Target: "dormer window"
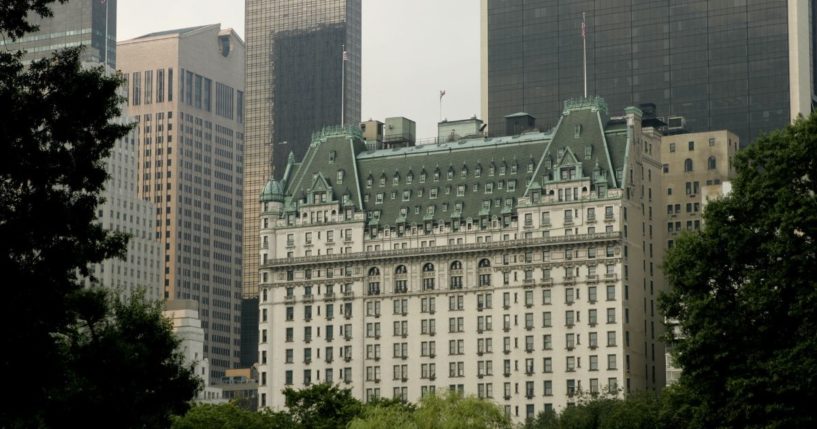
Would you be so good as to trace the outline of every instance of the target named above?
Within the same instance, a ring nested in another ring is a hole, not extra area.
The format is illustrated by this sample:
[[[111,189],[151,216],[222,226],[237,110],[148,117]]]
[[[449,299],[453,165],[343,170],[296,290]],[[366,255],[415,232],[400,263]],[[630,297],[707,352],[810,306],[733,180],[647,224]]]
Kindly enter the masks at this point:
[[[420,183],[425,183],[427,175],[425,171],[426,170],[423,170],[420,175],[419,180]]]
[[[329,162],[333,164],[336,158],[336,151],[330,151],[329,154]]]
[[[505,175],[506,173],[506,165],[503,163],[500,167],[499,171],[499,175]]]
[[[533,159],[531,159],[528,164],[527,169],[527,173],[533,173],[535,166]]]
[[[494,164],[492,163],[489,168],[488,176],[494,176],[495,174],[496,168]]]
[[[434,173],[434,181],[439,181],[440,179],[440,170],[438,169],[436,169]]]
[[[342,184],[344,179],[344,174],[345,174],[343,170],[338,170],[337,173],[337,184]]]
[[[475,169],[475,177],[479,178],[481,176],[481,172],[482,170],[481,165],[477,165],[477,167]]]
[[[568,167],[566,168],[562,168],[560,172],[561,178],[561,180],[568,180],[575,179],[576,174],[575,172],[576,168],[574,167]]]
[[[412,172],[409,172],[407,176],[406,181],[407,184],[411,184],[413,183],[413,179],[414,177]]]
[[[385,174],[382,174],[379,180],[379,185],[380,187],[384,187],[386,183],[386,178]]]
[[[510,169],[510,174],[517,174],[517,167],[518,169],[516,162],[512,163]]]
[[[368,187],[372,187],[373,183],[373,178],[372,176],[368,176],[366,183],[367,188]]]
[[[448,171],[447,174],[447,180],[453,180],[454,176],[454,171],[452,166]]]
[[[574,128],[574,138],[578,138],[581,137],[582,131],[582,125],[576,125]]]
[[[398,186],[399,184],[400,178],[399,174],[395,174],[393,178],[393,186]]]

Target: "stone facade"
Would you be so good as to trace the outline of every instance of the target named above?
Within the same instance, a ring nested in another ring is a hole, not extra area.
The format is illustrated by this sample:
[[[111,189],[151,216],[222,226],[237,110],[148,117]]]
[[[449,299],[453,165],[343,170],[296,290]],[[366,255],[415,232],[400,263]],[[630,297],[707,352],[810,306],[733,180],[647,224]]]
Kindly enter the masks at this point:
[[[642,127],[642,111],[629,107],[623,116],[610,117],[601,98],[568,101],[559,123],[553,130],[490,139],[478,138],[445,143],[367,152],[359,132],[353,128],[326,129],[316,135],[301,164],[291,157],[282,180],[270,180],[261,195],[260,246],[259,406],[282,408],[281,389],[324,382],[339,383],[363,400],[395,396],[412,402],[428,392],[447,388],[495,400],[516,421],[549,408],[561,409],[586,395],[656,389],[664,385],[664,346],[658,341],[663,328],[654,303],[665,282],[657,267],[663,255],[660,133],[652,127]]]

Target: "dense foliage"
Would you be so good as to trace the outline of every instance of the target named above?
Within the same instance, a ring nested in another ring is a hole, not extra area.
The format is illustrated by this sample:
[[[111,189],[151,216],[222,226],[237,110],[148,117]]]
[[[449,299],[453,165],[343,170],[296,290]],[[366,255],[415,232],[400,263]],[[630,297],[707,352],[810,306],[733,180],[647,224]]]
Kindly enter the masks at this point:
[[[511,428],[510,422],[504,415],[503,411],[494,403],[471,396],[465,397],[450,392],[444,395],[429,395],[422,398],[416,408],[392,403],[382,404],[367,407],[361,417],[352,421],[349,429],[367,429],[384,428],[407,429],[488,429]]]
[[[417,406],[394,399],[380,399],[364,404],[352,396],[350,390],[327,384],[318,384],[300,390],[288,389],[284,390],[286,409],[279,411],[252,412],[240,409],[234,404],[212,405],[197,405],[184,415],[174,418],[173,429],[223,429],[244,428],[289,429],[336,428],[365,429],[372,428],[415,429],[490,429],[511,428],[510,423],[498,406],[490,402],[472,397],[464,398],[456,394],[440,396],[429,395],[423,398]]]
[[[8,345],[0,360],[0,368],[12,390],[0,411],[0,427],[167,427],[171,413],[181,413],[199,385],[189,368],[182,366],[169,325],[161,318],[159,309],[140,300],[118,301],[102,293],[84,290],[86,280],[99,284],[89,273],[89,265],[114,257],[124,257],[127,236],[107,231],[94,220],[107,176],[104,163],[116,140],[124,136],[130,128],[113,120],[120,115],[119,77],[105,74],[101,68],[82,68],[78,49],[67,49],[24,67],[21,53],[0,49],[0,241],[0,271],[3,277],[3,298],[0,302],[0,333]],[[30,15],[48,16],[50,0],[1,0],[0,5],[0,36],[14,40],[34,29],[27,20]]]
[[[673,289],[662,301],[662,308],[668,317],[678,322],[679,334],[675,339],[678,362],[684,370],[681,380],[686,395],[676,398],[685,407],[690,419],[689,426],[703,428],[739,427],[752,428],[817,427],[817,320],[817,182],[817,116],[813,115],[785,128],[762,137],[736,156],[737,175],[730,196],[708,204],[704,215],[705,227],[703,231],[683,236],[668,253],[664,267]]]

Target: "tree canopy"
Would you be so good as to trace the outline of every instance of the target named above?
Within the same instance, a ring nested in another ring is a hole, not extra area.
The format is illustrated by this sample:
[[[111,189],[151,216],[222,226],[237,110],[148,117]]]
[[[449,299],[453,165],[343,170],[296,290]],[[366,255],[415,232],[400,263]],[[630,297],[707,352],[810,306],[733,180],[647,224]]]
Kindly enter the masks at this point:
[[[130,127],[112,120],[120,116],[119,76],[106,74],[103,69],[82,67],[79,58],[80,48],[58,51],[49,58],[23,65],[21,53],[0,50],[0,241],[0,269],[5,285],[0,306],[0,333],[9,346],[0,359],[0,369],[13,389],[0,412],[0,427],[167,427],[170,413],[181,412],[198,387],[197,381],[175,352],[177,342],[157,309],[138,300],[126,302],[113,300],[105,294],[84,290],[85,281],[98,284],[89,271],[89,265],[114,257],[123,257],[128,236],[105,230],[96,220],[96,212],[106,180],[105,161],[116,141],[126,135]],[[32,15],[49,16],[51,0],[1,0],[0,34],[15,40],[33,29],[27,18]],[[105,421],[116,410],[118,419]]]
[[[817,410],[813,405],[817,399],[817,223],[817,116],[811,115],[783,129],[765,135],[737,155],[734,161],[737,173],[730,195],[706,205],[703,231],[683,235],[666,255],[665,268],[672,290],[662,299],[661,306],[667,317],[677,322],[679,334],[674,340],[677,360],[683,370],[680,381],[684,393],[675,399],[691,418],[690,427],[712,428],[729,427],[817,427]]]
[[[403,406],[394,403],[376,404],[367,408],[360,417],[352,421],[349,429],[362,429],[391,427],[397,429],[490,429],[511,428],[510,422],[504,415],[503,411],[494,403],[471,396],[463,397],[456,393],[450,392],[443,395],[428,395],[421,399],[416,408]]]
[[[290,388],[284,390],[286,406],[294,421],[305,428],[326,429],[345,428],[349,422],[361,413],[364,405],[360,401],[353,397],[350,390],[340,388],[334,385],[324,383],[311,386],[310,388],[298,390]]]
[[[193,406],[184,416],[177,416],[173,418],[172,429],[287,429],[296,427],[289,413],[254,412],[239,407],[234,403],[213,405],[209,404],[200,404]]]

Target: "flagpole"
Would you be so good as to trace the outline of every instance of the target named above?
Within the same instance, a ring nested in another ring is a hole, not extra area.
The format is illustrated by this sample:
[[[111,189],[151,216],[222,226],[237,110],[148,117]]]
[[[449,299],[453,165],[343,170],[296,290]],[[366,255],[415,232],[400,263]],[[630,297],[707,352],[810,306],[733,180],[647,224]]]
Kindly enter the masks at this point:
[[[587,63],[586,40],[586,23],[585,18],[586,14],[583,11],[582,18],[582,28],[583,50],[583,63],[584,85],[584,97],[587,98]]]
[[[444,90],[440,90],[439,103],[439,122],[443,121],[442,120],[442,100],[444,96],[445,94],[446,96],[446,91]]]
[[[345,68],[346,58],[345,43],[342,47],[342,72],[341,95],[341,126],[345,126]]]

